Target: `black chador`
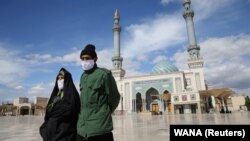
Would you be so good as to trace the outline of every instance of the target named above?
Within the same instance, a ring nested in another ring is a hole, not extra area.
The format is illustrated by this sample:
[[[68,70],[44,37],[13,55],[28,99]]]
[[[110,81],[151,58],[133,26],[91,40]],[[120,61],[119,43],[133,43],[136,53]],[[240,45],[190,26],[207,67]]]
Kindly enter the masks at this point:
[[[43,140],[44,141],[72,141],[76,140],[77,131],[76,130],[76,126],[80,109],[80,99],[79,94],[73,82],[73,80],[71,74],[66,69],[62,68],[60,69],[58,76],[57,74],[55,85],[49,100],[46,110],[44,121],[40,128],[40,135],[42,136]]]

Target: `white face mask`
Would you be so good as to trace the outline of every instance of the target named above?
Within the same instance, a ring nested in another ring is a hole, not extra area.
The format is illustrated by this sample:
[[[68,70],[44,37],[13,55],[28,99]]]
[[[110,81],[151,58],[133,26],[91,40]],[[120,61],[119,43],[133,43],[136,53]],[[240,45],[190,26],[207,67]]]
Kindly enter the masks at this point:
[[[60,90],[63,89],[64,85],[64,79],[60,79],[62,80],[57,80],[58,89]]]
[[[86,71],[87,70],[89,70],[93,68],[95,63],[94,60],[85,60],[83,61],[82,62],[82,69]]]

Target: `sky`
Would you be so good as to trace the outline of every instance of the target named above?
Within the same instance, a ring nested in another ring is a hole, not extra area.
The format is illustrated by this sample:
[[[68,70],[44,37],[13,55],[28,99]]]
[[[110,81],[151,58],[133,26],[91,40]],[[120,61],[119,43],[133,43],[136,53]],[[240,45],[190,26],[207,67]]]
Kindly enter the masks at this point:
[[[80,53],[86,44],[95,44],[98,57],[97,66],[112,69],[112,58],[114,51],[112,26],[115,9],[118,9],[120,17],[120,25],[122,26],[121,37],[121,55],[123,58],[123,67],[126,71],[126,76],[145,75],[150,74],[154,65],[161,60],[165,60],[175,65],[181,71],[189,71],[187,63],[188,57],[187,46],[188,48],[188,40],[185,20],[182,15],[183,11],[182,0],[110,0],[106,1],[94,0],[76,0],[72,1],[66,0],[0,0],[0,102],[11,102],[14,98],[21,97],[27,97],[31,99],[37,96],[49,97],[54,86],[57,73],[63,67],[72,73],[74,84],[79,88],[79,83],[80,77],[83,71],[81,67]],[[206,81],[209,87],[214,88],[222,88],[229,87],[238,94],[250,95],[250,0],[191,0],[191,7],[194,11],[194,23],[197,42],[201,49],[200,53],[204,60],[204,72]]]

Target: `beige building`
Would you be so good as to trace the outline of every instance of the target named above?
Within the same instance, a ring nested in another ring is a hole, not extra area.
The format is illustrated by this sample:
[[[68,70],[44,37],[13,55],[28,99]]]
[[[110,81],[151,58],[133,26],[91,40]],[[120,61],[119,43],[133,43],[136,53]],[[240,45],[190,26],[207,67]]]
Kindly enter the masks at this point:
[[[34,99],[34,103],[30,103],[28,98],[26,97],[19,97],[15,99],[14,98],[14,102],[13,106],[15,107],[15,115],[44,115],[45,113],[46,105],[47,107],[48,98],[44,97],[35,97]]]
[[[25,97],[19,97],[15,99],[14,100],[14,105],[16,105],[24,103],[29,103],[29,99]]]
[[[34,102],[35,107],[34,108],[34,115],[43,115],[41,116],[45,115],[46,108],[49,98],[45,97],[35,97]]]
[[[230,96],[228,99],[228,107],[230,111],[247,111],[247,107],[245,105],[245,96],[240,96],[236,95],[234,96]]]
[[[14,104],[13,104],[16,108],[15,115],[31,115],[33,113],[34,107],[32,103],[29,103],[29,99],[25,97],[19,97],[14,99]]]

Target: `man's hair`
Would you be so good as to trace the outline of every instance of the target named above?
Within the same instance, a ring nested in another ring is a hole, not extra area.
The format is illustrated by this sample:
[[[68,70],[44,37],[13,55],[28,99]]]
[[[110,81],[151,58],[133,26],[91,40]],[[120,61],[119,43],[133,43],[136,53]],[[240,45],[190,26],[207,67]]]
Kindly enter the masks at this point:
[[[81,59],[81,56],[86,54],[91,56],[93,58],[97,58],[97,55],[95,51],[95,46],[91,44],[87,44],[83,50],[81,52],[80,57]]]

